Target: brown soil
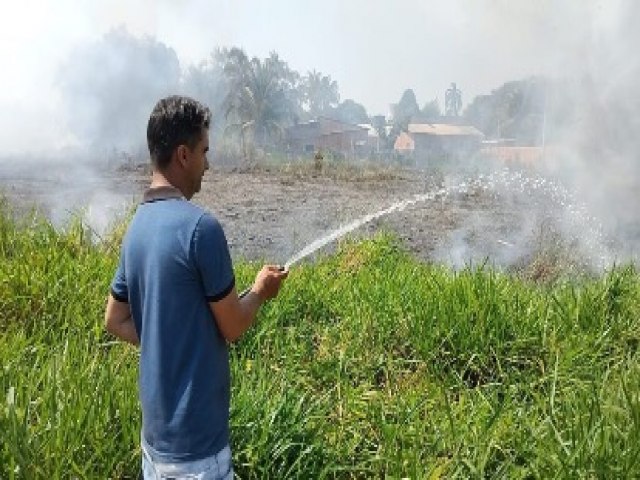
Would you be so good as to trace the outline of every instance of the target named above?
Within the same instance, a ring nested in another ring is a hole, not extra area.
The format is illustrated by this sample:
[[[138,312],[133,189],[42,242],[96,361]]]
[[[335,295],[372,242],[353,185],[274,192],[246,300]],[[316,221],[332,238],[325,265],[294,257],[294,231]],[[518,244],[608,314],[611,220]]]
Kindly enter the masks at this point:
[[[283,263],[309,243],[343,225],[413,196],[433,191],[441,185],[442,179],[423,172],[398,168],[324,167],[318,170],[310,166],[266,168],[262,167],[213,169],[205,175],[201,192],[192,199],[213,213],[223,225],[233,258]],[[500,238],[507,238],[517,229],[521,219],[519,205],[502,201],[493,194],[477,191],[420,203],[367,224],[354,232],[354,236],[369,236],[382,230],[395,232],[407,249],[420,258],[455,263],[455,242],[467,246],[474,245],[482,256],[491,256],[507,248]],[[49,169],[46,178],[27,168],[20,173],[0,169],[0,187],[11,202],[23,210],[33,203],[54,219],[65,217],[59,213],[89,208],[95,214],[101,207],[111,206],[110,215],[137,201],[148,184],[149,176],[145,169],[135,168],[96,174],[94,169],[85,168],[82,172],[61,168],[56,170]],[[107,225],[103,218],[100,228]]]
[[[419,194],[424,194],[437,188],[438,179],[421,172],[396,170],[391,173],[386,171],[353,172],[347,177],[335,171],[316,172],[253,168],[251,169],[213,172],[206,177],[201,193],[193,200],[208,209],[219,219],[225,230],[232,254],[237,257],[283,263],[308,244],[345,224]],[[469,216],[484,213],[493,217],[510,217],[492,196],[475,192],[417,204],[374,221],[353,232],[350,236],[369,236],[383,230],[394,232],[405,246],[418,257],[428,259],[449,240],[449,235],[466,222]]]

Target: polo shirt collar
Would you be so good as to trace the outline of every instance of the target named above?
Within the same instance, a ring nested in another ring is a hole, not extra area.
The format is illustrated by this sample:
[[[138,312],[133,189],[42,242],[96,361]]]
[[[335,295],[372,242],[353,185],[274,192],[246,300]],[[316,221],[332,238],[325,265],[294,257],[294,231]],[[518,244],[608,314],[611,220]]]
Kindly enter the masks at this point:
[[[171,199],[185,199],[180,190],[172,186],[160,186],[147,189],[143,195],[142,203],[147,203],[164,200]]]

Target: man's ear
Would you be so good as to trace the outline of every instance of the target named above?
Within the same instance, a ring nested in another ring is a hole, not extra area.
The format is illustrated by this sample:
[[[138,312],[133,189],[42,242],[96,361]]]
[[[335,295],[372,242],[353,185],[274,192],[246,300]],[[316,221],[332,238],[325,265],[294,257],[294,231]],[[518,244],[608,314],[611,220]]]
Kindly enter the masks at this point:
[[[182,144],[183,145],[179,145],[176,149],[176,156],[178,161],[180,165],[184,167],[187,165],[188,161],[188,152],[189,154],[188,148],[186,145]]]

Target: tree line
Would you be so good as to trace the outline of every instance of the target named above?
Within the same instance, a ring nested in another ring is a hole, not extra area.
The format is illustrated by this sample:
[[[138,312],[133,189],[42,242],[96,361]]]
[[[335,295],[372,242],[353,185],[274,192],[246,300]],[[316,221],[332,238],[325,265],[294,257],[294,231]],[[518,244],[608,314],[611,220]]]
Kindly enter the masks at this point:
[[[248,55],[243,49],[236,47],[215,48],[204,62],[183,69],[174,50],[151,37],[137,38],[121,27],[106,33],[100,40],[79,46],[61,67],[57,82],[72,132],[87,146],[131,150],[140,146],[149,112],[159,97],[174,93],[188,94],[203,101],[215,111],[212,131],[216,145],[230,155],[248,157],[256,148],[265,150],[280,147],[287,127],[323,116],[351,124],[370,124],[378,131],[383,148],[392,148],[393,142],[399,133],[406,130],[410,122],[435,121],[443,117],[437,97],[420,106],[412,88],[406,89],[397,103],[392,104],[392,122],[380,115],[371,117],[364,106],[353,99],[341,99],[339,85],[331,76],[314,69],[303,73],[294,70],[274,51],[264,58]],[[513,136],[524,142],[540,142],[549,86],[543,79],[533,78],[504,84],[490,94],[476,97],[462,113],[462,94],[455,84],[446,92],[445,115],[474,125],[489,137]],[[552,116],[557,120],[570,111],[570,101],[557,105]]]
[[[200,64],[182,68],[175,50],[150,37],[137,38],[122,27],[110,31],[97,41],[78,46],[61,66],[56,83],[61,93],[61,105],[65,110],[69,127],[80,143],[87,147],[102,150],[117,149],[125,151],[140,150],[148,115],[158,98],[175,93],[193,96],[207,104],[214,112],[212,132],[217,144],[231,150],[239,144],[243,152],[235,152],[246,156],[253,147],[265,148],[280,143],[287,127],[322,115],[348,123],[369,123],[369,116],[364,106],[351,99],[341,100],[338,83],[330,76],[315,70],[301,73],[293,69],[274,51],[265,58],[252,57],[239,47],[217,48]]]

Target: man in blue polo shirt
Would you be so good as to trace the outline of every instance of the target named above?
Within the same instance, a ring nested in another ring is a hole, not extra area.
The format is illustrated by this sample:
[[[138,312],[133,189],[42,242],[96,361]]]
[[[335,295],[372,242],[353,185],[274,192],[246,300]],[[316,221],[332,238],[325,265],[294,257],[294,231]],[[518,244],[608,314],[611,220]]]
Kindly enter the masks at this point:
[[[240,299],[236,291],[233,268],[226,239],[220,224],[213,216],[189,201],[200,189],[202,178],[207,169],[208,133],[211,112],[195,100],[185,97],[172,96],[159,101],[152,112],[147,126],[147,138],[153,170],[151,185],[137,209],[124,238],[118,267],[111,285],[105,315],[106,329],[121,339],[140,346],[139,393],[142,409],[143,478],[233,478],[229,445],[229,416],[230,382],[227,343],[238,339],[252,324],[261,305],[278,294],[281,283],[288,274],[274,265],[265,265],[258,274],[249,293]]]

